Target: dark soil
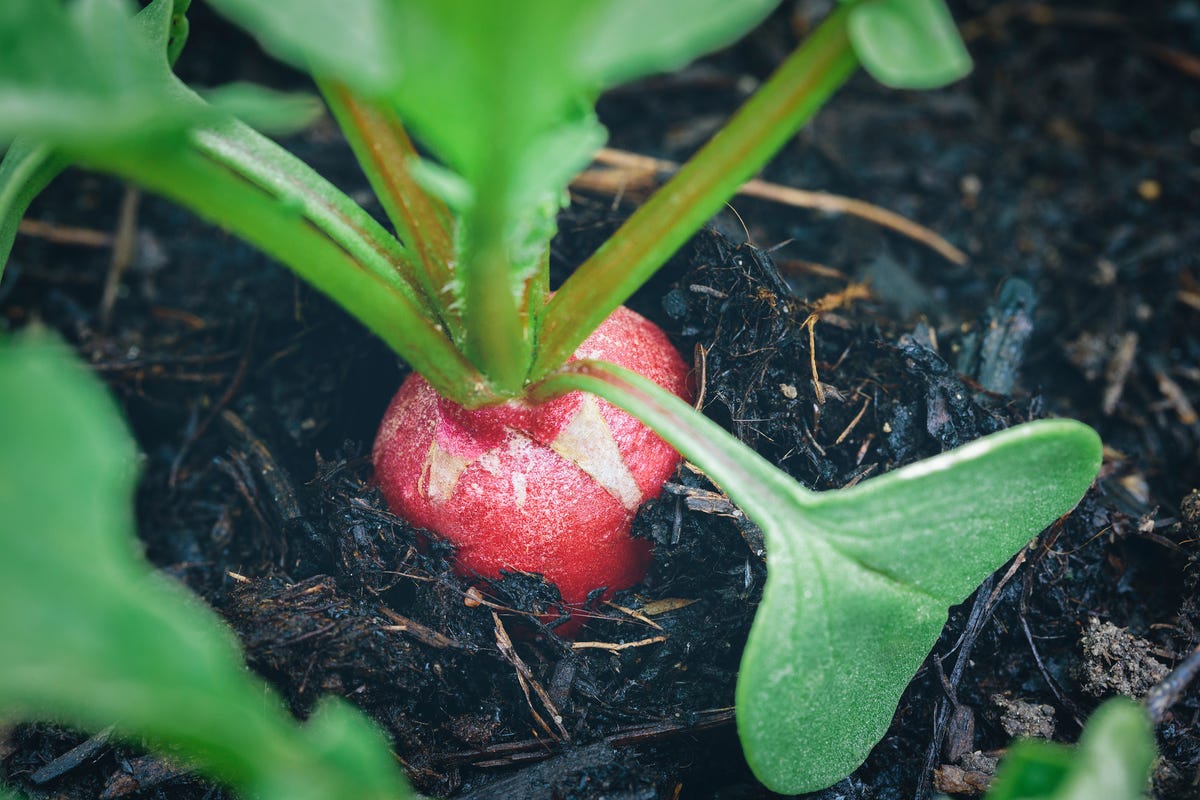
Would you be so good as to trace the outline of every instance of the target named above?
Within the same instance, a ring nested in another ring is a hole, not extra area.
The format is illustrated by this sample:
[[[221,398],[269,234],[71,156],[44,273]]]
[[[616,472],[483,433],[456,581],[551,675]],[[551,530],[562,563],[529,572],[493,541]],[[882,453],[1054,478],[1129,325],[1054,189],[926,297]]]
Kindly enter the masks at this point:
[[[663,324],[703,370],[707,412],[811,488],[834,490],[1026,419],[1061,414],[1095,425],[1108,445],[1101,478],[1076,511],[1044,534],[959,610],[903,699],[889,734],[859,771],[819,798],[925,798],[937,773],[942,788],[968,791],[986,780],[988,757],[1023,726],[1072,742],[1090,711],[1114,691],[1142,692],[1200,642],[1197,557],[1200,552],[1200,427],[1194,410],[1200,386],[1200,8],[1191,0],[1059,9],[978,1],[955,4],[978,66],[969,79],[938,93],[898,93],[856,78],[765,172],[766,180],[865,199],[933,228],[971,255],[957,266],[912,240],[865,222],[740,197],[631,303]],[[369,454],[375,423],[406,370],[383,346],[327,301],[245,246],[162,201],[144,197],[135,220],[139,247],[105,325],[99,308],[111,250],[21,236],[0,292],[0,321],[14,329],[39,319],[65,334],[118,395],[147,459],[137,507],[147,556],[217,607],[242,638],[250,665],[276,686],[300,716],[325,692],[346,696],[386,728],[413,784],[428,795],[479,798],[755,798],[768,796],[742,763],[731,710],[738,659],[765,575],[760,537],[703,477],[683,467],[662,498],[645,506],[634,530],[656,542],[655,564],[645,584],[596,609],[582,639],[631,647],[576,649],[546,632],[533,614],[554,604],[554,591],[524,575],[473,591],[450,571],[446,553],[387,512],[372,484]],[[808,27],[810,2],[791,3],[745,43],[681,73],[613,91],[600,105],[615,147],[678,161],[691,152]],[[132,749],[39,723],[0,734],[0,776],[37,798],[218,797],[227,793]],[[183,72],[202,84],[243,77],[290,86],[297,78],[268,64],[250,44],[198,9]],[[1192,688],[1158,724],[1157,797],[1200,797],[1200,693]],[[30,217],[54,225],[113,232],[124,189],[109,180],[69,172],[36,203]],[[630,208],[613,196],[581,195],[563,219],[553,255],[560,274],[577,265]],[[365,203],[370,193],[329,122],[287,144]],[[525,700],[514,661],[521,658],[549,700]]]

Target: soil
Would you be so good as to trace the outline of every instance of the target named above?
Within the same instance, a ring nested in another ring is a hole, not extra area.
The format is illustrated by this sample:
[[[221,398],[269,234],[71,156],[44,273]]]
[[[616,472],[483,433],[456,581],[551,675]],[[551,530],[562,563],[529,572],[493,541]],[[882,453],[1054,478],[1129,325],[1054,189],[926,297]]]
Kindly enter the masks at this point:
[[[930,227],[970,255],[957,265],[915,241],[866,221],[740,197],[631,303],[660,322],[704,370],[706,411],[811,488],[843,487],[1023,420],[1058,414],[1093,424],[1107,443],[1102,477],[1073,514],[1044,533],[959,609],[903,698],[889,733],[856,774],[815,798],[928,798],[935,778],[946,791],[977,792],[1017,723],[1073,742],[1089,712],[1114,691],[1143,692],[1200,643],[1200,457],[1200,264],[1200,6],[1184,0],[1080,7],[955,2],[977,66],[970,78],[936,93],[893,92],[860,76],[765,170],[765,180],[863,199]],[[371,481],[369,453],[376,423],[407,368],[343,312],[247,247],[159,199],[142,198],[132,218],[138,248],[107,314],[103,294],[124,189],[110,180],[69,172],[29,212],[70,244],[36,231],[20,238],[0,291],[0,321],[14,329],[38,319],[65,334],[118,396],[147,460],[137,507],[146,556],[212,604],[240,634],[249,664],[276,686],[299,716],[323,693],[346,696],[384,726],[414,786],[428,795],[465,798],[767,798],[740,758],[731,709],[738,659],[765,575],[760,536],[701,475],[686,468],[639,514],[634,531],[655,541],[655,562],[646,583],[600,606],[580,639],[627,647],[573,648],[545,630],[535,613],[553,605],[555,592],[532,576],[512,576],[474,591],[450,571],[447,552],[388,513]],[[790,2],[745,42],[680,73],[612,91],[599,105],[614,147],[669,160],[685,159],[785,53],[825,3]],[[0,777],[35,798],[220,797],[229,793],[133,748],[43,723],[0,734]],[[198,7],[181,71],[201,85],[242,77],[289,87],[299,81]],[[1191,688],[1158,723],[1157,798],[1200,798],[1200,693]],[[558,276],[576,266],[629,210],[633,190],[618,196],[579,193],[552,251]],[[286,144],[378,213],[346,147],[327,121]],[[528,701],[517,679],[518,658],[546,694]]]

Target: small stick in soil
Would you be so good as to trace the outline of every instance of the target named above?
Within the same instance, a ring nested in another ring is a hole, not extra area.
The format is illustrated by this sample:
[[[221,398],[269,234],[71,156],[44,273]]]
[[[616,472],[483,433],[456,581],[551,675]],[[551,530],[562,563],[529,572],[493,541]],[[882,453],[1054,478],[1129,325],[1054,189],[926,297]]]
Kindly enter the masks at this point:
[[[851,283],[851,278],[840,270],[817,262],[795,258],[788,259],[780,258],[775,262],[782,271],[790,273],[800,273],[837,280],[847,283]],[[794,240],[788,240],[770,250],[771,253]]]
[[[470,586],[463,594],[463,604],[469,608],[484,606],[495,611],[501,611],[515,615],[524,616],[532,620],[537,620],[537,615],[533,613],[501,604],[488,599],[474,586]],[[426,580],[434,580],[432,577]]]
[[[99,317],[101,330],[108,330],[112,312],[123,275],[133,261],[136,249],[137,217],[141,194],[140,190],[131,185],[126,185],[120,207],[112,254],[99,306]]]
[[[663,642],[667,640],[667,636],[663,635],[659,635],[631,642],[621,643],[612,643],[596,641],[591,641],[573,642],[571,645],[572,649],[602,649],[612,652],[616,652],[637,647],[640,647]]]
[[[688,510],[732,518],[738,520],[744,519],[744,514],[727,497],[719,492],[687,486],[680,484],[669,482],[664,484],[664,491],[683,498]]]
[[[1137,350],[1138,340],[1138,333],[1130,331],[1121,336],[1117,349],[1110,361],[1106,370],[1106,385],[1103,397],[1102,410],[1106,416],[1111,416],[1114,412],[1124,390],[1125,385],[1133,366]]]
[[[605,605],[617,610],[636,620],[661,631],[662,626],[650,619],[639,609],[633,609],[621,606],[611,601],[605,601]]]
[[[941,670],[941,658],[934,653],[932,657],[943,679],[942,684],[951,702],[938,701],[934,713],[934,727],[914,799],[921,800],[929,796],[932,776],[937,765],[953,709],[958,706],[956,690],[970,661],[970,655],[978,636],[991,614],[988,601],[994,579],[990,576],[977,591],[967,621],[956,645],[958,652],[948,680]]]
[[[99,800],[111,800],[147,790],[189,774],[191,770],[185,765],[155,756],[142,756],[125,762],[125,768],[113,773],[107,781],[104,789],[99,796]]]
[[[226,410],[220,413],[221,420],[231,429],[248,445],[249,454],[258,467],[258,474],[268,488],[268,498],[282,523],[299,519],[301,515],[300,506],[288,475],[277,463],[264,443],[255,435],[241,418],[232,411]]]
[[[516,652],[512,642],[498,614],[492,610],[497,645],[500,653],[514,668],[520,686],[523,692],[532,715],[540,727],[554,740],[570,741],[570,736],[563,725],[562,716],[551,699],[548,693],[534,677],[528,666]],[[557,735],[534,708],[530,694],[531,688],[548,712],[557,730]]]
[[[1144,701],[1148,712],[1154,723],[1161,723],[1172,705],[1177,702],[1193,679],[1200,673],[1200,646],[1197,646],[1185,660],[1181,663],[1147,694]]]
[[[794,207],[857,217],[889,229],[928,247],[956,265],[965,265],[969,260],[966,254],[930,229],[908,219],[897,213],[865,201],[824,192],[803,190],[752,178],[739,189],[738,194]],[[571,182],[573,187],[613,194],[632,188],[650,189],[659,177],[673,174],[681,167],[677,163],[610,148],[603,148],[596,154],[596,161],[614,169],[604,170],[587,170]]]
[[[101,249],[113,246],[113,236],[106,232],[85,228],[60,225],[54,223],[33,219],[24,219],[19,222],[18,232],[24,235],[43,239],[54,244],[63,244]]]
[[[815,336],[815,325],[822,316],[828,313],[851,305],[856,302],[870,297],[869,287],[864,283],[851,283],[844,290],[827,294],[810,304],[811,312],[801,325],[801,329],[807,327],[812,381],[818,406],[824,406],[826,398],[825,390],[819,378],[816,359]],[[840,443],[840,439],[835,443]]]
[[[815,343],[815,325],[819,315],[813,312],[805,321],[802,326],[807,328],[812,380],[818,406],[823,406],[825,402],[825,393],[819,377],[816,358]]]
[[[383,631],[406,633],[427,645],[441,649],[449,648],[458,649],[466,649],[465,645],[458,641],[437,631],[433,630],[422,624],[401,615],[385,606],[381,606],[379,610],[395,624],[381,627]]]
[[[848,425],[835,440],[834,444],[839,445],[844,441],[859,423],[865,414],[871,402],[871,397],[867,395],[860,410]]]
[[[987,607],[990,614],[993,609],[1001,593],[1019,569],[1025,563],[1029,549],[1028,544],[1014,558],[1009,568],[988,597]]]
[[[922,800],[929,795],[930,779],[939,773],[935,768],[939,750],[948,739],[947,734],[955,723],[964,726],[962,730],[965,738],[965,727],[970,709],[960,705],[957,699],[956,690],[970,661],[970,655],[976,640],[983,627],[995,612],[996,604],[1001,592],[1025,562],[1030,546],[1026,546],[1016,557],[1000,581],[993,586],[994,577],[989,577],[977,591],[966,625],[954,648],[959,650],[951,675],[947,677],[942,668],[942,658],[934,654],[933,661],[950,704],[939,702],[935,708],[933,733],[915,798]],[[1060,526],[1056,525],[1051,535],[1051,540],[1057,537]],[[1022,623],[1026,622],[1022,611]],[[973,713],[971,717],[973,734]]]
[[[80,744],[64,753],[38,769],[30,775],[30,780],[35,784],[39,785],[58,778],[82,764],[95,758],[107,748],[108,742],[114,731],[114,726],[110,726],[103,729]]]
[[[1195,310],[1200,311],[1200,291],[1182,289],[1177,292],[1175,296],[1176,300],[1182,304],[1187,306]]]
[[[269,530],[270,526],[264,515],[259,503],[257,493],[253,486],[253,481],[243,457],[240,453],[235,453],[232,459],[217,458],[214,462],[218,469],[223,472],[233,481],[235,488],[254,516],[263,530]]]
[[[702,343],[696,343],[694,350],[694,359],[697,391],[697,395],[694,405],[695,410],[702,412],[706,395],[707,359],[708,351]]]
[[[1083,727],[1085,715],[1080,707],[1064,693],[1047,668],[1038,648],[1028,620],[1029,599],[1032,593],[1032,577],[1034,573],[1032,569],[1025,572],[1022,587],[1022,592],[1018,608],[1018,616],[1028,645],[1043,678],[1060,704],[1070,712],[1076,724]],[[1062,517],[1051,526],[1050,531],[1040,549],[1038,561],[1051,549],[1062,531]]]
[[[1160,392],[1175,412],[1182,425],[1189,426],[1196,424],[1198,417],[1197,412],[1181,387],[1162,369],[1155,369],[1155,376]]]
[[[692,734],[733,724],[735,711],[731,708],[704,709],[688,716],[693,720],[690,724],[671,719],[622,728],[606,736],[602,741],[609,746],[616,748],[643,745],[681,734]],[[468,764],[481,767],[511,766],[524,762],[545,759],[553,756],[556,751],[547,747],[547,741],[540,739],[502,742],[487,745],[477,750],[446,753],[433,758],[434,763],[447,766]]]
[[[698,601],[696,599],[682,598],[664,598],[646,603],[640,610],[644,614],[648,616],[655,616],[684,608],[693,604]]]

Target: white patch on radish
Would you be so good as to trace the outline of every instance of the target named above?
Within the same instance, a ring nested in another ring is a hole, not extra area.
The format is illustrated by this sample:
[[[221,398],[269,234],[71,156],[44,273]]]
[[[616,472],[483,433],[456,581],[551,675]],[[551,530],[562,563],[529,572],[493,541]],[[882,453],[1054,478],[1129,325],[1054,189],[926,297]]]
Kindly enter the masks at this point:
[[[593,397],[586,396],[576,415],[551,443],[551,448],[558,454],[576,465],[632,512],[643,500],[641,490],[621,454],[616,442]]]
[[[478,466],[482,469],[493,475],[501,475],[504,470],[498,449],[494,449],[486,452],[479,456],[477,460]],[[513,444],[518,444],[525,437],[521,436],[513,437],[511,436],[507,443],[510,450],[514,450]]]
[[[441,448],[435,439],[431,444],[424,463],[418,486],[418,493],[435,503],[444,503],[449,501],[460,477],[469,464],[467,460],[456,456]]]
[[[511,477],[511,483],[513,491],[514,501],[519,508],[523,508],[527,499],[527,492],[526,477],[524,473],[520,472],[514,472]]]

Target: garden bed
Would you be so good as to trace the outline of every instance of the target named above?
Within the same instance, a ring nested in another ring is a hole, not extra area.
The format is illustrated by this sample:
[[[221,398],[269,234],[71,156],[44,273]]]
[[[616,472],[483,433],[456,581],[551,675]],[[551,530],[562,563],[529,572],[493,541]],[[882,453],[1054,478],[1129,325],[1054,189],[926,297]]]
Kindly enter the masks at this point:
[[[856,774],[822,796],[860,798],[925,797],[937,767],[958,760],[962,729],[934,722],[975,716],[970,751],[1005,747],[1019,717],[1069,742],[1103,695],[1143,691],[1200,640],[1196,558],[1200,550],[1200,428],[1194,408],[1200,385],[1200,208],[1198,186],[1200,16],[1185,3],[1144,4],[1137,15],[977,3],[955,7],[978,65],[970,79],[938,93],[899,93],[854,80],[766,171],[765,180],[867,200],[934,229],[970,256],[958,265],[918,241],[850,215],[831,216],[769,200],[739,198],[631,303],[663,325],[703,377],[705,410],[811,488],[841,488],[1025,419],[1070,415],[1097,427],[1107,446],[1102,477],[1073,514],[1044,534],[959,610],[903,699],[888,735]],[[655,541],[656,559],[646,583],[594,608],[594,618],[574,645],[547,632],[536,614],[553,604],[553,592],[531,575],[474,588],[452,573],[444,550],[389,514],[371,484],[370,445],[379,416],[406,371],[389,350],[324,299],[248,248],[156,198],[132,199],[115,183],[71,172],[35,204],[0,290],[0,313],[11,328],[40,320],[65,334],[117,394],[145,456],[138,521],[148,557],[214,605],[240,634],[250,666],[273,682],[300,716],[324,693],[345,696],[382,724],[415,787],[430,795],[481,798],[749,798],[767,796],[742,762],[731,713],[738,660],[765,574],[760,537],[701,475],[686,467],[640,515],[634,531]],[[782,57],[808,22],[803,2],[786,8],[743,44],[682,73],[613,91],[599,106],[616,149],[681,161]],[[216,790],[177,765],[41,723],[0,735],[0,776],[36,797],[211,797]],[[182,71],[201,84],[242,77],[290,83],[246,41],[198,9]],[[618,193],[580,189],[552,252],[560,275],[577,265],[629,210],[642,185],[607,174]],[[1159,728],[1158,796],[1192,798],[1200,785],[1200,700],[1193,689]],[[319,124],[288,145],[358,198],[369,191],[331,125]],[[138,245],[113,297],[104,299],[115,239]]]

